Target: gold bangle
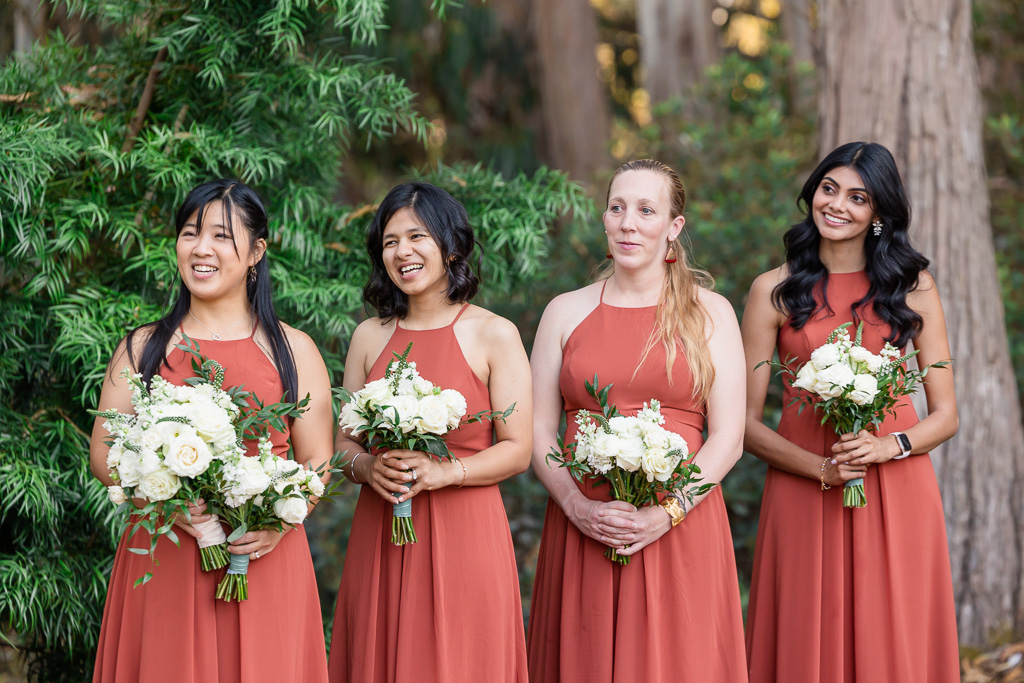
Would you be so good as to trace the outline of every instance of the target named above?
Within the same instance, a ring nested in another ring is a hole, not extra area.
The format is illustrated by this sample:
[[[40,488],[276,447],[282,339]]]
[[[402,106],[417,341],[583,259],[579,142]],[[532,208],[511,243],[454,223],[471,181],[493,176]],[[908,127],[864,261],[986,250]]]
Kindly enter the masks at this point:
[[[461,465],[463,473],[463,477],[461,483],[456,487],[461,488],[465,485],[467,478],[468,474],[467,469],[465,465],[460,458],[455,457],[455,461]]]
[[[820,468],[820,472],[821,490],[824,491],[831,489],[831,485],[826,484],[824,479],[825,475],[825,470],[828,463],[831,458],[825,457]]]
[[[686,516],[686,512],[679,502],[675,497],[669,496],[664,499],[660,504],[663,509],[670,515],[672,526],[673,528],[683,521]]]

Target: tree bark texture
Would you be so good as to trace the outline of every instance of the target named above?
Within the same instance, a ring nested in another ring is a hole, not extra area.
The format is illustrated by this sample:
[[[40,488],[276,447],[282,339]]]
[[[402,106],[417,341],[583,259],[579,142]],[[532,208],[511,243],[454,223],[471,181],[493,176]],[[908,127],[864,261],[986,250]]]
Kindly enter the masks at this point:
[[[719,61],[721,53],[719,42],[719,28],[712,22],[711,13],[718,4],[713,0],[636,0],[637,28],[641,38],[641,58],[646,72],[645,87],[654,102],[681,95],[690,87],[701,80],[706,69]]]
[[[982,145],[983,116],[973,44],[971,0],[820,0],[820,141],[823,154],[842,143],[855,140],[878,141],[891,149],[902,172],[914,209],[911,238],[928,257],[943,301],[956,376],[960,428],[958,436],[932,454],[944,501],[961,643],[983,643],[995,629],[1024,627],[1022,552],[1024,541],[1024,432],[1005,331],[1004,313],[996,273]]]
[[[544,125],[539,156],[550,166],[566,171],[575,180],[587,182],[610,165],[610,156],[607,149],[611,131],[611,115],[608,92],[599,78],[595,49],[598,41],[595,11],[588,0],[531,0],[532,32],[536,48],[536,63]]]

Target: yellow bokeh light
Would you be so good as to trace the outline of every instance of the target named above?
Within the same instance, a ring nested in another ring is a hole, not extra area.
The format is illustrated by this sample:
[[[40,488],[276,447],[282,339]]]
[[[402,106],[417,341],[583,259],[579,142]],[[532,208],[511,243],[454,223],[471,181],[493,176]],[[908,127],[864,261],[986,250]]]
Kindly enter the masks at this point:
[[[771,27],[771,21],[746,13],[739,12],[733,15],[726,32],[726,42],[728,46],[735,46],[747,56],[757,56],[763,54],[768,49],[768,32]]]
[[[650,96],[647,90],[640,88],[632,92],[629,108],[631,114],[639,125],[644,126],[651,124],[652,119],[650,101]]]
[[[743,80],[743,84],[747,89],[754,90],[759,90],[763,88],[765,84],[765,79],[761,74],[755,73],[748,73]]]
[[[626,48],[622,53],[621,57],[622,61],[625,65],[630,66],[634,64],[638,61],[639,56],[637,50],[630,48]]]
[[[781,12],[781,3],[777,0],[760,0],[759,7],[761,14],[768,19],[774,19],[778,17]]]
[[[595,49],[595,54],[599,65],[603,68],[608,68],[613,66],[615,58],[614,48],[608,43],[598,43]]]

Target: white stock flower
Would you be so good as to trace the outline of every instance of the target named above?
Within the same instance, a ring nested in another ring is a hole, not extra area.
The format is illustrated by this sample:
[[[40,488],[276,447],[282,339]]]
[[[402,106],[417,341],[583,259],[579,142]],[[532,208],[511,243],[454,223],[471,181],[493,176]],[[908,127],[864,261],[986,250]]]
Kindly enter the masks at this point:
[[[643,470],[647,476],[647,481],[654,481],[665,482],[669,480],[676,467],[681,460],[681,456],[669,456],[666,448],[648,448],[643,454],[641,463]]]
[[[834,398],[840,396],[844,391],[848,387],[852,384],[855,376],[852,369],[847,364],[837,364],[826,368],[818,372],[814,389],[816,393],[825,398]]]
[[[181,482],[178,476],[166,468],[160,468],[143,476],[140,480],[137,490],[150,501],[162,501],[170,499],[181,487]]]
[[[867,405],[872,403],[879,391],[877,381],[875,377],[869,374],[862,374],[856,376],[853,381],[853,390],[849,395],[850,400],[857,405]]]
[[[448,430],[449,411],[446,402],[442,396],[432,394],[423,397],[418,402],[417,414],[419,418],[414,421],[414,427],[416,431],[441,435],[445,434]]]
[[[840,361],[841,357],[841,351],[839,345],[835,343],[825,344],[812,352],[810,360],[814,364],[815,368],[820,371],[834,365]]]
[[[295,525],[302,523],[307,514],[307,502],[301,497],[297,496],[281,497],[274,504],[274,512],[280,519],[287,523]]]
[[[122,487],[117,485],[107,486],[108,497],[113,504],[118,505],[127,501],[127,498]]]
[[[814,362],[807,362],[801,367],[792,383],[792,386],[801,389],[808,391],[814,391],[817,383],[817,376],[818,372],[813,363]]]
[[[196,477],[207,470],[213,458],[212,454],[207,444],[197,435],[184,434],[173,439],[166,450],[164,461],[167,467],[178,476],[185,477]]]
[[[636,472],[641,466],[642,459],[645,449],[642,438],[638,436],[629,435],[628,437],[619,439],[619,450],[616,460],[616,465],[625,470],[631,472]]]
[[[440,395],[444,400],[448,410],[449,417],[448,422],[449,426],[453,428],[458,426],[462,418],[467,413],[467,404],[465,398],[460,392],[450,389],[446,389],[441,391]]]

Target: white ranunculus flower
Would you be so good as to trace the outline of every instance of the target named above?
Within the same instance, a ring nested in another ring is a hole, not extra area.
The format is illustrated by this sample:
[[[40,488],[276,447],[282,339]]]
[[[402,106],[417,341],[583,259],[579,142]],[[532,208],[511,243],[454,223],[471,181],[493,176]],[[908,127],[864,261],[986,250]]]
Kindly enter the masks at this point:
[[[321,496],[324,492],[325,486],[322,480],[321,480],[314,472],[307,482],[307,487],[310,493],[315,496]]]
[[[814,391],[824,398],[832,398],[840,396],[846,388],[852,384],[855,376],[852,369],[848,365],[840,363],[826,368],[818,372]]]
[[[195,477],[206,471],[213,457],[208,445],[197,435],[183,435],[171,441],[166,451],[164,461],[167,467],[178,476],[187,477]]]
[[[155,451],[162,449],[165,443],[163,431],[155,427],[152,427],[143,431],[139,442],[142,447]]]
[[[841,353],[839,345],[835,343],[826,344],[813,351],[810,359],[816,369],[820,371],[838,363],[841,358]]]
[[[162,501],[170,499],[181,487],[180,478],[167,468],[160,468],[141,477],[137,490],[150,501]]]
[[[419,416],[414,425],[416,431],[441,435],[447,433],[449,413],[447,405],[442,396],[430,394],[419,399],[417,414]]]
[[[667,430],[666,430],[658,424],[652,422],[640,421],[640,429],[647,447],[653,448],[668,449],[670,444]]]
[[[414,419],[417,415],[419,404],[417,400],[412,396],[401,395],[390,399],[387,405],[381,405],[381,409],[384,414],[389,425],[400,428],[404,433],[408,433],[414,430]],[[396,409],[398,414],[398,424],[394,422]]]
[[[467,404],[465,398],[460,392],[450,389],[446,389],[441,391],[440,395],[444,400],[447,407],[449,416],[448,423],[449,427],[456,428],[467,411]]]
[[[219,451],[227,451],[236,446],[238,439],[234,426],[229,422],[222,426],[221,430],[211,435],[210,440]]]
[[[866,405],[872,403],[879,390],[876,378],[869,374],[862,374],[856,376],[853,381],[853,390],[849,395],[850,399],[857,405]]]
[[[818,372],[813,363],[814,362],[808,362],[801,367],[792,383],[792,386],[801,389],[808,391],[814,391],[817,381],[817,376]]]
[[[413,380],[413,385],[418,395],[422,397],[433,393],[434,387],[433,383],[420,376],[416,376]]]
[[[174,439],[184,435],[195,435],[195,430],[191,425],[175,421],[166,421],[155,424],[155,429],[162,435],[162,445],[168,444]],[[158,447],[152,450],[157,450]]]
[[[382,378],[367,383],[363,389],[358,392],[358,401],[361,406],[365,408],[375,408],[382,402],[390,402],[391,394],[388,380]]]
[[[689,455],[689,448],[687,443],[682,436],[674,432],[668,432],[669,440],[669,451],[679,451],[680,454],[685,455]]]
[[[259,458],[253,457],[242,457],[240,464],[240,471],[238,480],[238,484],[242,491],[248,496],[253,496],[266,490],[271,484],[270,478],[265,472]]]
[[[280,519],[287,523],[295,525],[302,523],[307,514],[307,502],[302,498],[297,496],[281,497],[274,504],[274,512]]]
[[[159,454],[152,450],[143,448],[139,455],[139,473],[140,477],[144,477],[153,472],[157,471],[163,467],[162,460]]]
[[[138,453],[129,449],[125,449],[122,454],[118,466],[118,474],[120,478],[119,483],[123,486],[135,486],[139,483],[140,475],[139,467],[140,465],[140,457]]]
[[[124,451],[120,443],[115,443],[108,451],[106,461],[107,468],[112,471],[117,469],[123,455]]]
[[[606,433],[603,429],[599,429],[595,434],[593,439],[592,448],[593,453],[600,458],[614,461],[618,456],[621,444],[618,435]]]
[[[668,481],[681,459],[681,456],[669,456],[666,448],[648,448],[643,454],[641,462],[643,470],[647,476],[647,481],[652,481],[656,480],[660,482]]]
[[[626,438],[619,438],[619,450],[615,464],[625,470],[631,472],[636,472],[641,466],[642,459],[645,449],[642,438],[630,435]]]
[[[339,426],[353,435],[357,435],[368,426],[368,422],[360,415],[358,407],[354,401],[345,404],[342,408],[339,420]]]
[[[127,498],[122,487],[117,485],[107,486],[108,497],[113,504],[119,505],[127,501]]]

